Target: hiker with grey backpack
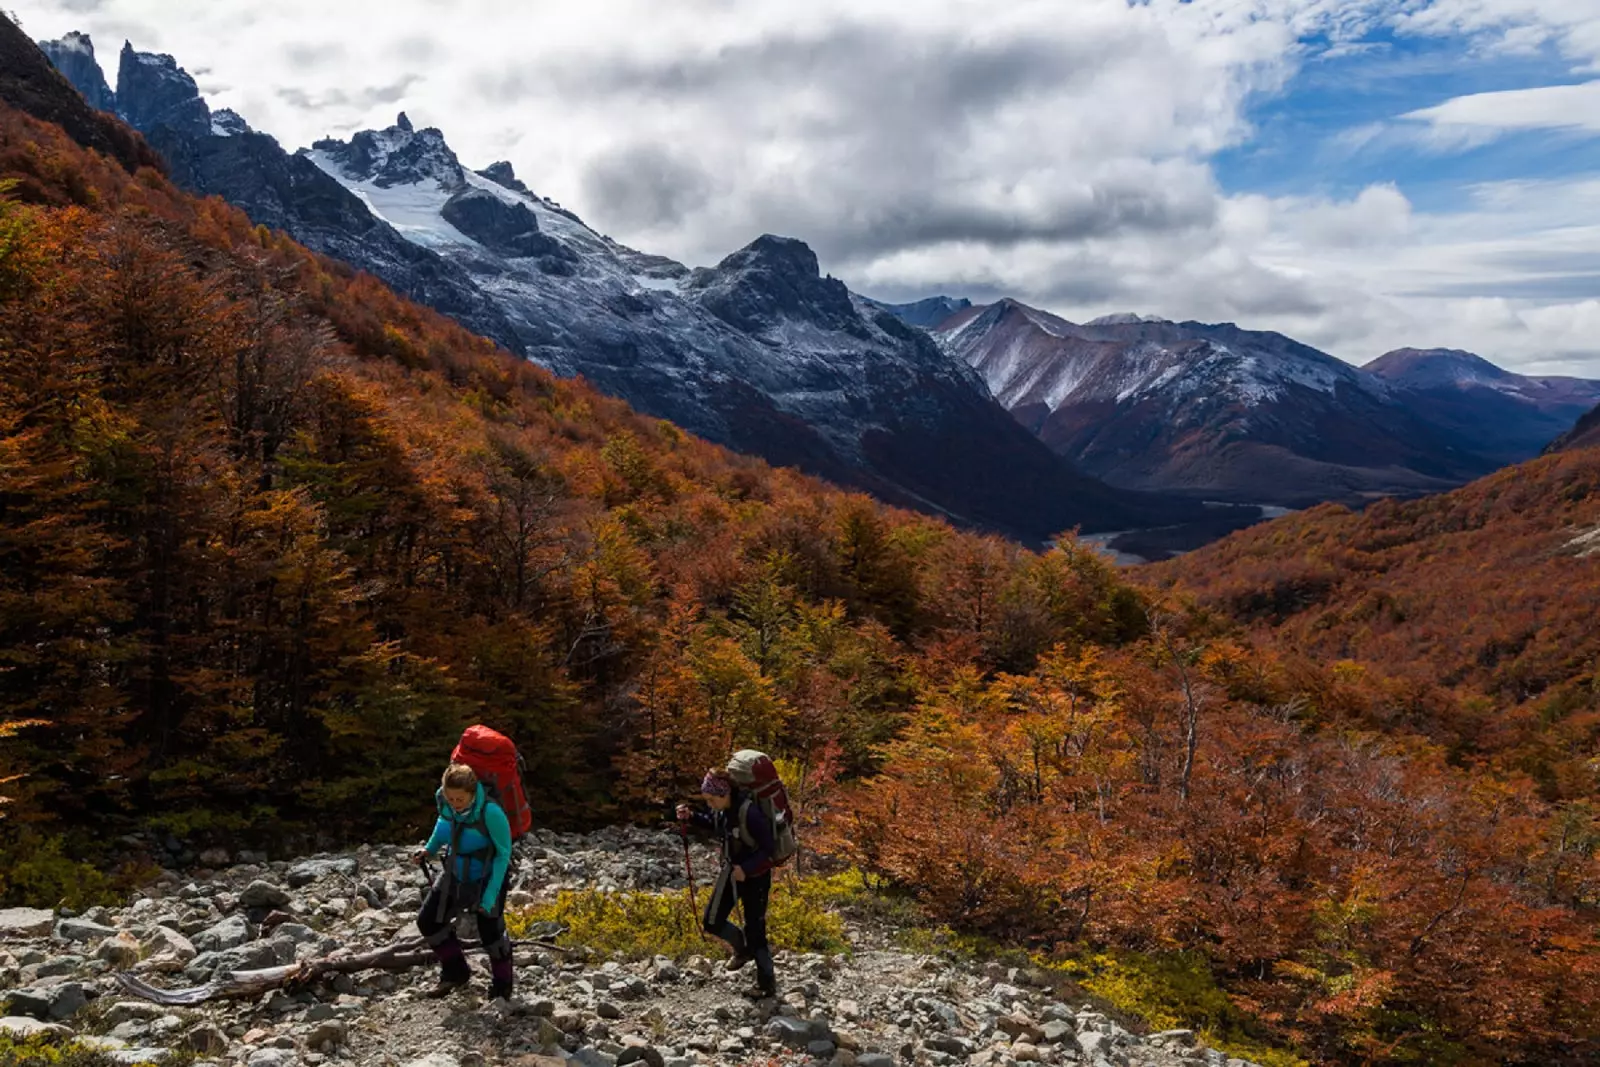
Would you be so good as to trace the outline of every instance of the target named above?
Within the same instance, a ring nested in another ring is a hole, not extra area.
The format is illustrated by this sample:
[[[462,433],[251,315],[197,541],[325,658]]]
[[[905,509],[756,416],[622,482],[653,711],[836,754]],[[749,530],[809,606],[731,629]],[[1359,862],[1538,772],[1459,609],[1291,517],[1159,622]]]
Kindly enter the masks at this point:
[[[735,754],[726,768],[710,768],[701,783],[701,793],[709,811],[697,812],[685,803],[676,807],[681,824],[693,824],[712,831],[722,842],[722,865],[702,919],[704,932],[727,943],[733,953],[726,970],[737,971],[753,961],[757,977],[756,995],[763,998],[776,996],[776,981],[766,925],[774,869],[790,860],[797,850],[793,816],[786,793],[770,757],[753,750],[743,750]],[[735,904],[743,904],[743,929],[730,920]]]

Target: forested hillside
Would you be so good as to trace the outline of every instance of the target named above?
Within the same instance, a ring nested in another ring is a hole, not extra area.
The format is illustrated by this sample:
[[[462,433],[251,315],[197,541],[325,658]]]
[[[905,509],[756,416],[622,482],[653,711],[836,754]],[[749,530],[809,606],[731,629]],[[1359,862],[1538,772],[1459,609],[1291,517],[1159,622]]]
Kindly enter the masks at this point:
[[[1441,684],[1382,659],[1252,630],[1246,616],[1142,591],[1073,543],[1041,556],[727,453],[571,381],[560,381],[214,202],[185,198],[151,167],[130,171],[19,111],[0,109],[0,337],[0,715],[19,724],[0,754],[10,793],[0,890],[11,898],[82,891],[51,879],[53,848],[93,861],[116,835],[155,825],[196,846],[300,835],[410,838],[423,824],[440,764],[463,724],[483,719],[521,740],[543,824],[648,816],[736,743],[779,754],[808,818],[808,840],[849,860],[944,923],[1019,944],[1070,967],[1108,967],[1184,1004],[1185,1021],[1295,1045],[1320,1062],[1592,1063],[1600,989],[1593,809],[1535,768],[1483,758],[1429,709],[1474,709],[1484,723],[1531,706],[1486,665]],[[1504,479],[1505,538],[1530,554],[1488,558],[1480,587],[1508,598],[1491,561],[1573,558],[1510,498],[1532,475]],[[1592,524],[1594,455],[1574,452],[1531,468],[1565,503],[1556,520]],[[1571,703],[1535,714],[1565,724],[1595,711],[1576,669],[1561,676]],[[1397,513],[1379,509],[1349,520],[1321,510],[1248,536],[1259,539]],[[1555,562],[1521,582],[1551,581],[1550,603],[1576,604],[1582,586]],[[1492,511],[1464,506],[1449,521],[1490,530]],[[1220,572],[1248,538],[1195,558]],[[1577,774],[1577,755],[1540,764]]]

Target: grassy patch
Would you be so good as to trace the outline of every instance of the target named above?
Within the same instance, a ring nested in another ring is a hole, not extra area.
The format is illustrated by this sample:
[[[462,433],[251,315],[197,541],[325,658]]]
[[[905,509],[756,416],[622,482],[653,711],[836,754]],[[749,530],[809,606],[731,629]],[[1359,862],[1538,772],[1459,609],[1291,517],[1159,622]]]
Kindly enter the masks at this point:
[[[508,912],[507,923],[513,937],[524,937],[539,923],[555,922],[566,928],[558,940],[562,945],[583,946],[608,955],[641,958],[662,955],[678,958],[706,951],[707,942],[700,937],[698,916],[692,912],[686,892],[660,893],[641,891],[607,893],[591,888],[562,892],[555,900]],[[780,880],[774,884],[768,916],[768,937],[773,948],[804,952],[841,953],[850,951],[841,918],[830,910],[831,895],[820,879]],[[702,908],[706,903],[703,892],[697,899]]]
[[[67,1036],[44,1034],[22,1040],[0,1033],[0,1063],[8,1067],[119,1067],[118,1062],[108,1054],[86,1046]],[[191,1052],[173,1050],[163,1062],[163,1067],[189,1067],[197,1057]]]

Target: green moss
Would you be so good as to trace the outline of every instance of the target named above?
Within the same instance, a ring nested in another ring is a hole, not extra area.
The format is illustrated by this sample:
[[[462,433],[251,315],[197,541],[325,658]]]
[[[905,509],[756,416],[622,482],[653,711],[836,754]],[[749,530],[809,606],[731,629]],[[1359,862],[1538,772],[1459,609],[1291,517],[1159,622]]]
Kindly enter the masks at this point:
[[[609,955],[638,958],[662,955],[678,958],[707,951],[708,941],[699,934],[698,916],[691,909],[686,892],[658,893],[640,891],[609,893],[587,888],[562,892],[555,900],[508,912],[507,921],[512,937],[524,937],[538,923],[554,922],[566,927],[557,942],[569,946],[581,946]],[[829,891],[809,878],[795,881],[781,880],[774,885],[768,917],[768,935],[773,948],[804,952],[841,953],[850,949],[841,918],[829,910]],[[703,894],[697,904],[705,906]]]

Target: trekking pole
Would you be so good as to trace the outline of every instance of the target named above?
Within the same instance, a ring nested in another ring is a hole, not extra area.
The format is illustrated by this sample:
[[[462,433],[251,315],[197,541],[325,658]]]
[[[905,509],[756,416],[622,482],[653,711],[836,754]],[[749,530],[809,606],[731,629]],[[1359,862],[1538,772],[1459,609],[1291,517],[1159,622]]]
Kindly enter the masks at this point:
[[[435,884],[436,878],[433,865],[428,859],[424,858],[421,866],[427,882],[427,888],[431,890]]]
[[[695,883],[692,865],[691,853],[687,830],[687,820],[680,819],[678,824],[683,847],[689,895],[691,906],[691,918],[697,929],[700,927],[699,911],[695,893]]]

